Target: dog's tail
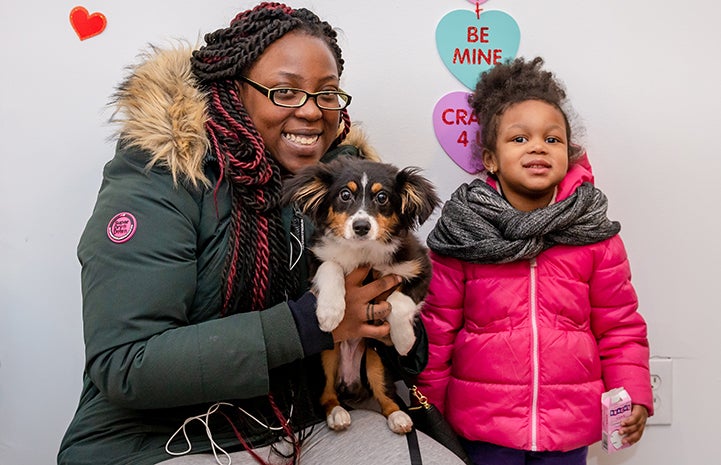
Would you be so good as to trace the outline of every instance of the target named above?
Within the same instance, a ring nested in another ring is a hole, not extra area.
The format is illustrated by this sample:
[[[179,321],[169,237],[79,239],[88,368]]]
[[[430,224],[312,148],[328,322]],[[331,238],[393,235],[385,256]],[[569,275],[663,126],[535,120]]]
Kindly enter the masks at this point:
[[[353,123],[349,132],[345,139],[340,145],[351,145],[357,147],[365,159],[376,162],[381,162],[380,157],[374,148],[370,144],[364,131],[358,123]]]

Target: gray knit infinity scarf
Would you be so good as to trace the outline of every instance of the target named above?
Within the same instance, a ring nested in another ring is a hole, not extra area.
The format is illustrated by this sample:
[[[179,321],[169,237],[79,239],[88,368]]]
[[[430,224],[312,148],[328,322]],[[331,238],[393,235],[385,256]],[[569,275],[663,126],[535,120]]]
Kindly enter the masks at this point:
[[[427,239],[428,247],[437,253],[476,263],[504,263],[532,258],[556,244],[583,245],[599,242],[618,234],[621,224],[607,219],[607,197],[587,181],[578,187],[575,193],[564,200],[530,212],[517,211],[492,187],[478,178],[471,183],[461,185],[443,207],[442,215]]]

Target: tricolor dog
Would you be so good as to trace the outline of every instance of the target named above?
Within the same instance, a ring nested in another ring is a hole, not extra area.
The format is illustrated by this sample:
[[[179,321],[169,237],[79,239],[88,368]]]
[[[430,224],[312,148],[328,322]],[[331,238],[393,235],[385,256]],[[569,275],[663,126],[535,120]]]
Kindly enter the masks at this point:
[[[413,167],[399,169],[390,164],[344,157],[325,164],[319,164],[304,169],[285,184],[285,202],[291,202],[312,220],[316,229],[310,248],[318,262],[312,285],[317,296],[317,315],[322,330],[331,331],[343,320],[345,308],[345,275],[362,265],[371,265],[374,277],[395,273],[403,278],[402,283],[386,298],[393,308],[387,319],[390,325],[390,338],[399,355],[406,355],[415,344],[414,320],[426,295],[430,278],[431,266],[426,250],[412,232],[428,218],[440,202],[432,184]],[[360,398],[372,396],[378,400],[391,430],[401,434],[410,431],[413,422],[392,399],[392,383],[388,382],[385,369],[377,352],[369,348],[366,339],[339,342],[335,348],[322,354],[326,382],[321,402],[326,411],[328,427],[340,431],[350,426],[350,415],[339,403],[338,392]],[[367,385],[361,381],[365,377]]]

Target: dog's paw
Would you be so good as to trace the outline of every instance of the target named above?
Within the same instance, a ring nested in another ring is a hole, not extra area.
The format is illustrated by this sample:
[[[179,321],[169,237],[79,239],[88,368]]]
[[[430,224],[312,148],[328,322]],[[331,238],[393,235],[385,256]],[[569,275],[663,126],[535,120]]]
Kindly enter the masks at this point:
[[[317,299],[316,315],[319,321],[319,325],[322,330],[328,332],[334,330],[343,319],[345,310],[345,289],[344,274],[342,268],[338,264],[328,261],[321,264],[318,269],[314,278],[313,286],[316,291]]]
[[[387,423],[389,427],[394,433],[401,434],[405,434],[411,431],[413,424],[412,420],[404,411],[399,410],[390,414],[387,419]]]
[[[412,327],[408,328],[409,327],[393,329],[391,326],[390,336],[392,342],[398,353],[402,356],[404,356],[408,354],[414,345],[416,340],[415,334]]]
[[[351,422],[351,418],[349,412],[340,406],[335,406],[331,411],[327,418],[327,424],[329,428],[335,431],[341,431],[346,429],[350,426]],[[390,424],[390,417],[389,419],[389,426]]]
[[[394,292],[387,300],[392,306],[391,312],[386,319],[390,324],[390,337],[393,344],[399,354],[403,356],[407,355],[415,343],[414,320],[415,315],[418,311],[419,307],[410,297],[400,292]]]
[[[316,313],[320,328],[324,331],[329,332],[335,329],[343,319],[345,309],[344,308],[344,300],[342,306],[332,301],[324,299],[322,302],[320,297],[317,304]]]

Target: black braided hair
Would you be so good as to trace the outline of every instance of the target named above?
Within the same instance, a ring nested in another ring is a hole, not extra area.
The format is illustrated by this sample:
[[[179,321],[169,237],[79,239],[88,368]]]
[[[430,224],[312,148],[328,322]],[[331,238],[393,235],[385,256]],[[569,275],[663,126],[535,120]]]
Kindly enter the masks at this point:
[[[540,56],[528,61],[520,57],[495,66],[481,75],[473,93],[469,98],[469,103],[481,126],[481,145],[490,150],[496,149],[498,125],[502,114],[513,104],[529,100],[539,100],[547,103],[555,107],[562,113],[566,126],[566,135],[569,142],[569,160],[574,161],[582,152],[582,148],[573,142],[571,126],[567,112],[563,109],[567,101],[565,88],[561,82],[557,80],[552,72],[541,70],[544,61]]]
[[[340,77],[344,63],[335,30],[308,9],[293,9],[281,3],[264,2],[249,10],[239,13],[226,28],[205,35],[206,45],[194,52],[191,60],[192,70],[203,90],[208,96],[208,119],[206,126],[213,154],[217,157],[221,172],[221,180],[229,183],[232,193],[232,214],[230,230],[230,243],[224,271],[223,315],[241,311],[261,310],[284,300],[298,286],[288,268],[289,254],[278,204],[281,190],[281,168],[267,151],[263,140],[241,102],[235,83],[238,77],[244,75],[270,45],[291,31],[299,31],[324,40],[334,54]],[[346,110],[342,110],[343,130],[333,145],[340,143],[345,137],[350,127],[350,119]],[[237,307],[248,305],[242,310]]]

